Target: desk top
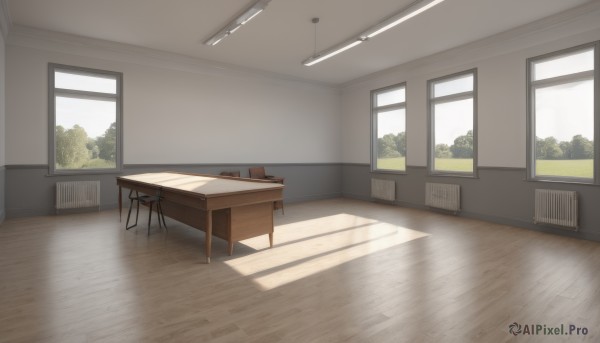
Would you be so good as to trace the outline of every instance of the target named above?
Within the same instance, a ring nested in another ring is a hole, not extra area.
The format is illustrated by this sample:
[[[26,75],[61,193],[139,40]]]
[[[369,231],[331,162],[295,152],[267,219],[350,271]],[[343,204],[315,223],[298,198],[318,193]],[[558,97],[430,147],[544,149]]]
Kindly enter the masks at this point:
[[[158,173],[150,173],[131,175],[118,177],[118,179],[178,190],[202,195],[208,198],[212,196],[220,196],[228,194],[254,192],[264,190],[281,189],[285,187],[282,184],[245,179],[220,178],[215,176],[169,172],[162,172]]]

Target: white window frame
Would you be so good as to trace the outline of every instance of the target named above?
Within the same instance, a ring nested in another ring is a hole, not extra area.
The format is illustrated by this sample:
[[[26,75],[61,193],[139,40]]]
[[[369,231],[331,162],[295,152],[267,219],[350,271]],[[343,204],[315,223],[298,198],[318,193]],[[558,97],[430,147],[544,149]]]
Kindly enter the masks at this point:
[[[478,94],[478,81],[477,68],[463,71],[437,78],[428,80],[427,85],[428,113],[428,169],[429,175],[436,176],[447,176],[470,177],[476,178],[478,175],[478,126],[477,122]],[[473,172],[465,172],[441,170],[435,170],[435,104],[468,99],[473,98]],[[473,75],[473,90],[454,94],[437,97],[433,97],[434,93],[433,89],[435,84],[441,82],[450,81],[468,75]]]
[[[599,184],[600,166],[600,74],[600,41],[581,45],[553,52],[539,56],[528,58],[526,64],[527,92],[527,179],[531,181],[541,181],[574,183],[595,184]],[[535,91],[538,86],[545,87],[589,79],[590,77],[594,78],[594,159],[593,164],[594,172],[592,178],[567,177],[559,176],[537,176],[535,168],[536,164],[535,100]],[[578,51],[586,50],[592,48],[594,49],[594,70],[553,77],[537,81],[533,81],[533,67],[536,62],[540,62],[563,55],[568,55]]]
[[[407,100],[407,87],[406,82],[401,83],[377,89],[371,91],[371,172],[398,174],[406,174],[408,154],[407,138],[408,132],[406,125],[407,108],[406,104]],[[405,112],[405,144],[407,147],[405,157],[405,161],[404,170],[390,169],[377,169],[377,159],[378,153],[377,149],[378,143],[378,139],[377,135],[378,129],[378,116],[379,112],[382,112],[394,110],[401,110],[402,108]],[[404,101],[383,106],[377,106],[377,95],[391,91],[396,89],[404,89],[405,95]]]
[[[122,73],[53,63],[48,63],[48,106],[49,114],[48,137],[48,152],[49,174],[54,175],[105,174],[114,173],[118,173],[122,171],[123,142],[122,135]],[[56,141],[55,137],[56,123],[56,96],[66,96],[84,99],[89,99],[110,100],[116,102],[116,147],[115,168],[87,169],[56,169]],[[58,70],[76,74],[92,76],[109,76],[116,79],[116,93],[112,94],[59,88],[55,88],[55,74]]]

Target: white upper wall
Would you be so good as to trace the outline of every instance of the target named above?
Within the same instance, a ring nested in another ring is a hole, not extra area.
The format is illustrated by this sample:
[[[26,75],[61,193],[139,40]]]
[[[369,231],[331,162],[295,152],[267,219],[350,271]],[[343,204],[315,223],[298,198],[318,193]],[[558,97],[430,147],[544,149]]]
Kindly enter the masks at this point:
[[[352,82],[340,89],[243,70],[233,70],[177,55],[115,43],[17,27],[13,27],[6,46],[6,123],[4,163],[8,165],[23,164],[48,164],[47,63],[52,62],[122,72],[124,76],[124,164],[209,163],[370,163],[370,90],[407,81],[407,128],[408,166],[423,166],[427,165],[427,111],[426,80],[473,68],[478,70],[478,100],[479,166],[525,168],[526,111],[525,80],[525,62],[527,58],[600,39],[600,4],[591,4],[490,38],[390,69]]]
[[[5,117],[6,117],[5,112],[6,97],[5,96],[6,92],[6,88],[5,57],[5,41],[4,36],[0,33],[0,168],[6,164],[5,143],[6,130]]]
[[[47,70],[49,62],[123,72],[124,164],[256,163],[336,163],[341,161],[340,91],[335,88],[241,70],[229,70],[177,55],[113,43],[13,27],[7,46],[7,95],[6,126],[10,128],[6,134],[6,165],[48,164],[48,147]]]
[[[407,166],[427,166],[427,80],[474,68],[478,69],[478,166],[525,168],[526,161],[526,59],[546,53],[594,41],[600,40],[600,6],[596,4],[550,18],[461,47],[403,65],[345,84],[342,95],[342,161],[346,163],[370,163],[370,91],[376,89],[403,82],[407,82]]]
[[[6,126],[5,122],[6,114],[5,115],[6,107],[6,69],[5,65],[6,57],[6,40],[5,40],[11,25],[11,20],[7,4],[5,0],[0,0],[0,167],[3,167],[6,163],[5,144]],[[2,203],[2,199],[0,199],[0,203]],[[0,208],[1,213],[3,209]]]

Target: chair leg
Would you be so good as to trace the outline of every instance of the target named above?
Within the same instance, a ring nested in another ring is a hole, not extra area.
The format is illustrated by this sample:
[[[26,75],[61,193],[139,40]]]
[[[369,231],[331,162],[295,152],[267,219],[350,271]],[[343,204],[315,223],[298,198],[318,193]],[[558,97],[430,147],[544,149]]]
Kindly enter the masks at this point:
[[[137,207],[136,208],[136,219],[134,224],[130,226],[129,227],[129,223],[131,212],[133,205],[134,199],[131,199],[129,208],[128,215],[126,223],[126,230],[128,230],[136,226],[137,226],[138,222],[139,212],[139,200],[135,199]]]
[[[137,202],[136,213],[136,224],[137,226],[139,215],[139,209],[140,203],[138,198]]]
[[[153,202],[150,202],[149,205],[149,214],[148,223],[147,234],[149,237],[150,233],[150,229],[151,221],[152,214]]]
[[[126,224],[126,229],[127,231],[130,227],[129,226],[129,222],[132,208],[133,204],[133,199],[130,199],[130,204],[127,217]]]
[[[161,229],[162,229],[161,219],[160,212],[160,203],[161,202],[157,201],[156,206],[157,218],[160,230]]]
[[[165,229],[165,231],[168,231],[166,223],[164,218],[164,214],[161,203],[160,204],[160,200],[157,204],[158,212],[158,218],[160,224],[161,218],[162,218],[163,225]]]

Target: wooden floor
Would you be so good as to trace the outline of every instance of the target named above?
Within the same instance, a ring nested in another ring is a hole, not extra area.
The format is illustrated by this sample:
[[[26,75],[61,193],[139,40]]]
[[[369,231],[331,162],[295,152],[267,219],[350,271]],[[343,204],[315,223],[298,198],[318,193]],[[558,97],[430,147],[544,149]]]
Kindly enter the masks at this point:
[[[600,244],[429,212],[345,199],[285,205],[285,216],[276,212],[275,247],[270,249],[267,235],[236,244],[233,256],[226,256],[226,242],[214,239],[212,264],[204,264],[203,233],[168,219],[169,232],[161,231],[154,224],[150,236],[146,236],[146,211],[140,217],[140,227],[126,232],[116,210],[97,213],[7,220],[0,228],[0,342],[390,342],[600,342]],[[508,330],[511,323],[556,327],[574,325],[588,330],[586,336],[511,335]]]

